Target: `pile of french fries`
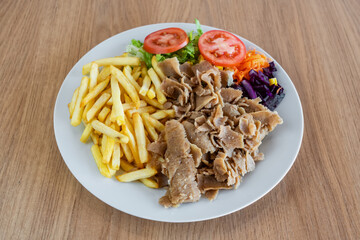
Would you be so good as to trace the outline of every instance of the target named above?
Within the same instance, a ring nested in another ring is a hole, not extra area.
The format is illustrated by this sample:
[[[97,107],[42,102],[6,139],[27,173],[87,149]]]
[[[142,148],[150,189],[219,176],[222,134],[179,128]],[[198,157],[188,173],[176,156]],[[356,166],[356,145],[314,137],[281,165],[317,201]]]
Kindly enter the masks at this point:
[[[103,176],[110,178],[116,174],[119,169],[124,170],[122,174],[115,176],[120,182],[140,181],[148,187],[158,188],[158,184],[152,177],[158,172],[147,165],[150,155],[147,150],[147,144],[157,140],[160,132],[164,129],[164,122],[170,118],[174,118],[175,114],[173,110],[164,110],[163,105],[167,100],[160,88],[161,81],[165,77],[159,68],[155,56],[152,60],[153,67],[149,69],[136,57],[128,57],[126,53],[121,56],[97,60],[83,66],[83,77],[80,85],[74,92],[71,101],[68,105],[70,114],[71,125],[77,126],[83,123],[85,128],[80,139],[84,144],[91,138],[93,144],[91,151],[100,172]]]

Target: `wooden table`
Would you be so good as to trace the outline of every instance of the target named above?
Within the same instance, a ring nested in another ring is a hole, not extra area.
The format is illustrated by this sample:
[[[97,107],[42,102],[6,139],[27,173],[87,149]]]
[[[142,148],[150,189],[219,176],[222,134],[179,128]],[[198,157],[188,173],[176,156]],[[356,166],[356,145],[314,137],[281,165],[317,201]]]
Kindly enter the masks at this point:
[[[226,239],[360,239],[360,130],[359,126],[360,112],[360,44],[360,4],[359,0],[247,1],[166,1],[96,1],[48,0],[22,1],[2,0],[0,11],[0,112],[2,117],[0,123],[0,239]],[[53,110],[56,97],[63,80],[74,64],[91,48],[114,34],[143,25],[162,22],[193,22],[197,17],[202,24],[222,28],[236,33],[256,43],[277,59],[290,76],[299,93],[304,111],[305,129],[302,147],[294,165],[282,182],[263,198],[245,209],[221,218],[197,223],[174,224],[149,221],[125,214],[103,203],[87,191],[72,175],[63,161],[56,144],[53,131]]]

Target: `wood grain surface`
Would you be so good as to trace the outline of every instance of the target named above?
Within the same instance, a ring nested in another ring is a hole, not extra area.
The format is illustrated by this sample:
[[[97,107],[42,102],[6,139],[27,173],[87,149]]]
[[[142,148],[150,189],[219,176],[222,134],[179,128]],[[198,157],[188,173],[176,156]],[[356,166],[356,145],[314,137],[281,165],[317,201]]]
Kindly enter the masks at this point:
[[[205,1],[148,1],[134,0],[130,1],[40,0],[29,1],[1,0],[0,5],[0,216],[0,239],[360,239],[360,99],[360,1],[356,0],[238,1],[209,0]],[[56,97],[63,80],[74,64],[88,51],[97,44],[113,35],[128,29],[148,24],[164,22],[193,22],[196,17],[204,24],[229,30],[242,36],[259,45],[269,53],[284,67],[298,90],[304,111],[305,129],[302,147],[294,165],[282,182],[267,195],[247,208],[227,216],[212,220],[194,223],[175,224],[150,221],[128,215],[110,207],[89,193],[71,174],[58,151],[53,131],[53,113]]]

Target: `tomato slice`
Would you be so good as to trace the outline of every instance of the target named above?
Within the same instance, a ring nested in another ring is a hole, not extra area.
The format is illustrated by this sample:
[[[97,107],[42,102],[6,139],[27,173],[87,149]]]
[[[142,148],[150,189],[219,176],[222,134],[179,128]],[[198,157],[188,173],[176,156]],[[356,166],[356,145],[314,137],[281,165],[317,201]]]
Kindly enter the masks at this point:
[[[174,52],[184,47],[188,44],[189,40],[187,35],[185,31],[179,28],[167,28],[165,29],[159,30],[150,34],[145,38],[143,47],[145,51],[154,54],[161,54]]]
[[[246,52],[246,48],[243,42],[239,38],[232,34],[228,32],[219,30],[213,30],[203,33],[199,39],[198,44],[200,52],[206,60],[215,65],[218,66],[230,67],[239,65],[245,57]]]

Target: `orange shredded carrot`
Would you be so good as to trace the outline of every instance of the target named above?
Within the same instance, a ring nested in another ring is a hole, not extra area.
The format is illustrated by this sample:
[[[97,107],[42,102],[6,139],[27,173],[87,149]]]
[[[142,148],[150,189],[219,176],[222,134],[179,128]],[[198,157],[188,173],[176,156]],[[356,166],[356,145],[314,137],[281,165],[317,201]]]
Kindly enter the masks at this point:
[[[267,57],[261,53],[257,52],[254,50],[249,50],[246,54],[245,58],[241,63],[240,65],[235,68],[234,69],[234,77],[237,81],[237,83],[240,83],[243,78],[249,79],[249,71],[252,69],[256,71],[262,71],[262,67],[263,68],[269,67],[269,63]]]

